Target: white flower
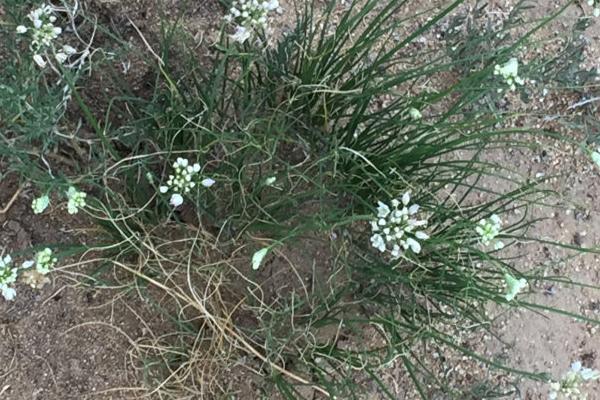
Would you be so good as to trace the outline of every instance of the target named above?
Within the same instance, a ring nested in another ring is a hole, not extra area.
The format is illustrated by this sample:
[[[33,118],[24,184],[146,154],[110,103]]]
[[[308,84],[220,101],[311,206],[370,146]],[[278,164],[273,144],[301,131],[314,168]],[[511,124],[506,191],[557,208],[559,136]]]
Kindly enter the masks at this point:
[[[183,197],[179,194],[175,193],[171,196],[170,201],[170,203],[173,207],[177,207],[181,205],[183,202]]]
[[[86,201],[87,193],[79,191],[76,189],[77,188],[70,186],[67,192],[68,203],[67,205],[69,214],[74,214],[78,213],[79,209],[86,207]]]
[[[0,258],[0,268],[4,268],[8,266],[8,265],[12,263],[12,257],[9,255],[7,255],[2,258]]]
[[[178,157],[174,165],[174,168],[186,168],[189,164],[189,160],[179,157]]]
[[[419,211],[420,207],[418,204],[412,204],[408,209],[408,213],[409,215],[413,215],[417,213]]]
[[[16,291],[14,288],[6,286],[7,285],[0,284],[0,290],[4,298],[8,301],[10,301],[14,299],[16,295]]]
[[[594,8],[593,13],[594,16],[596,17],[600,17],[600,8]]]
[[[230,35],[230,38],[234,41],[238,42],[239,43],[243,43],[250,38],[251,34],[250,30],[243,26],[237,26],[234,34]]]
[[[372,247],[376,248],[382,253],[389,251],[393,260],[402,256],[402,251],[411,250],[414,254],[418,254],[423,250],[420,241],[426,240],[430,237],[424,230],[419,230],[415,231],[417,227],[424,226],[428,223],[426,219],[420,220],[409,218],[409,215],[415,215],[420,211],[420,206],[416,204],[410,205],[410,192],[406,192],[400,199],[394,199],[390,202],[392,207],[380,201],[377,202],[377,210],[376,217],[370,221],[372,235],[370,239]]]
[[[45,211],[48,206],[49,206],[50,200],[48,195],[43,195],[33,200],[31,206],[34,213],[35,214],[39,214]]]
[[[385,252],[386,248],[385,242],[383,238],[380,234],[375,234],[371,236],[371,240],[372,246],[379,250],[381,252]]]
[[[202,186],[209,188],[210,187],[214,185],[215,181],[213,179],[209,178],[205,178],[205,179],[201,181]]]
[[[35,54],[33,57],[34,62],[41,68],[45,68],[47,64],[43,57],[39,54]]]
[[[409,111],[409,116],[414,120],[418,120],[422,118],[422,114],[421,113],[418,109],[414,108],[410,108]]]
[[[270,247],[265,247],[255,252],[252,257],[252,269],[254,270],[258,270],[263,260],[270,250]]]
[[[37,253],[35,258],[35,262],[36,270],[39,274],[44,275],[48,274],[55,265],[57,261],[57,258],[53,257],[53,253],[51,249],[45,247],[45,249]]]
[[[511,275],[507,273],[504,274],[504,279],[507,286],[505,297],[506,301],[512,301],[516,297],[519,292],[527,286],[527,281],[523,278],[517,279]]]
[[[379,218],[386,218],[390,213],[390,208],[384,203],[380,201],[378,201],[377,216]]]
[[[495,214],[493,214],[490,218],[491,221],[495,224],[499,226],[500,226],[502,222],[499,216]]]
[[[257,29],[261,29],[269,33],[268,24],[268,14],[273,11],[280,11],[279,0],[233,0],[228,14],[224,18],[228,23],[235,24],[235,30],[234,34],[230,35],[231,39],[242,44],[257,33]]]
[[[581,362],[577,361],[572,363],[569,371],[567,371],[559,381],[551,381],[550,386],[549,399],[558,399],[560,394],[563,396],[559,398],[568,399],[584,399],[587,397],[582,392],[580,387],[585,381],[596,380],[600,378],[600,372],[589,368],[583,368]]]
[[[405,207],[410,201],[410,191],[409,193],[408,191],[404,193],[402,197],[402,203]]]
[[[55,54],[55,57],[58,63],[62,64],[66,61],[68,57],[65,53],[61,52],[59,52]]]
[[[77,51],[76,49],[69,45],[63,45],[62,50],[63,48],[63,52],[67,55],[72,55],[76,53]]]
[[[414,239],[409,237],[409,238],[405,239],[407,244],[415,254],[419,254],[421,250],[421,245]]]
[[[5,299],[9,301],[14,299],[16,292],[12,286],[16,281],[18,273],[16,268],[12,268],[12,259],[9,254],[5,256],[0,258],[0,291]]]
[[[276,177],[272,176],[274,177],[269,177],[265,179],[265,185],[270,186],[272,186],[276,181]]]
[[[417,231],[415,234],[416,238],[422,240],[426,240],[430,238],[428,234],[422,231]]]
[[[585,381],[594,380],[600,379],[600,371],[594,370],[587,368],[582,368],[580,372],[580,374],[581,378]]]
[[[52,42],[63,32],[62,28],[54,25],[58,18],[54,14],[54,8],[48,4],[30,11],[28,18],[31,22],[31,26],[19,25],[16,32],[22,34],[30,31],[31,43],[31,48],[34,53],[33,60],[39,66],[44,68],[49,60],[42,58],[43,54],[48,54],[47,49],[52,47]],[[65,55],[68,56],[72,47],[63,46],[63,51],[59,51],[55,57],[61,64],[66,59]]]
[[[68,55],[62,52],[59,52],[55,54],[55,58],[58,63],[63,64],[64,64],[67,59],[68,59]]]
[[[484,219],[480,220],[478,224],[475,228],[475,230],[480,236],[481,243],[486,246],[490,244],[500,233],[502,225],[501,219],[494,213],[489,219]],[[504,247],[503,243],[499,242],[500,244],[495,245],[496,250],[500,249]]]
[[[507,62],[501,66],[496,64],[494,73],[502,76],[506,78],[510,77],[514,77],[518,76],[518,70],[519,66],[517,58],[513,57]]]
[[[496,65],[494,69],[494,74],[502,76],[507,84],[508,84],[511,90],[515,90],[516,87],[515,84],[522,85],[525,83],[524,79],[518,76],[519,64],[517,58],[512,58],[503,65]]]
[[[195,188],[198,182],[198,176],[201,170],[201,167],[198,163],[190,164],[189,160],[179,157],[178,157],[172,166],[175,171],[175,175],[169,175],[166,184],[159,186],[159,192],[164,194],[171,190],[173,194],[170,201],[171,205],[176,207],[182,204],[183,200],[183,195],[191,192],[191,189]],[[214,185],[215,181],[210,178],[206,178],[199,182],[201,185],[208,188]]]

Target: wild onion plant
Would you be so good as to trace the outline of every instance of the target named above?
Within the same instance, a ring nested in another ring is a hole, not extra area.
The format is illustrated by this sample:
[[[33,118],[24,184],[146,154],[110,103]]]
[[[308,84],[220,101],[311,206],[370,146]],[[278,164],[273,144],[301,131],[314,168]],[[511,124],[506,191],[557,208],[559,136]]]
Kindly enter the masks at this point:
[[[548,310],[582,319],[586,318],[526,301],[531,282],[552,278],[522,269],[510,252],[520,242],[538,240],[529,236],[531,206],[544,204],[550,194],[539,180],[527,179],[488,156],[495,152],[532,146],[534,137],[576,143],[556,133],[515,124],[515,113],[486,106],[489,99],[527,89],[534,77],[523,74],[518,51],[563,10],[529,24],[507,24],[488,34],[512,39],[473,54],[467,51],[448,53],[443,44],[424,51],[418,45],[466,2],[458,0],[416,16],[407,14],[408,0],[329,1],[322,9],[310,1],[296,1],[294,27],[280,34],[263,29],[276,2],[255,2],[259,23],[251,25],[252,35],[228,32],[246,0],[231,4],[218,42],[210,47],[212,57],[198,64],[193,41],[165,22],[160,43],[147,59],[155,65],[154,94],[137,98],[122,81],[103,121],[113,121],[113,113],[127,116],[121,126],[100,126],[96,115],[84,111],[85,123],[95,131],[95,172],[86,177],[97,193],[98,206],[86,209],[107,232],[95,250],[104,253],[103,265],[133,275],[136,291],[174,322],[178,333],[139,347],[148,382],[175,399],[182,385],[188,393],[229,392],[223,372],[241,363],[266,379],[260,385],[266,397],[305,398],[305,389],[336,399],[360,398],[366,389],[360,382],[372,381],[388,399],[398,396],[378,376],[381,369],[401,364],[421,398],[429,398],[431,387],[440,387],[450,395],[460,395],[460,389],[447,386],[419,355],[418,346],[442,345],[491,367],[529,378],[550,381],[547,375],[518,370],[466,347],[445,328],[490,329],[489,305]],[[282,265],[286,285],[270,288],[268,272]],[[69,189],[69,211],[86,207],[85,196]],[[316,248],[324,249],[328,260],[305,258]],[[81,97],[77,95],[78,107],[90,111]],[[290,261],[294,251],[306,257]],[[546,242],[569,249],[573,246]]]

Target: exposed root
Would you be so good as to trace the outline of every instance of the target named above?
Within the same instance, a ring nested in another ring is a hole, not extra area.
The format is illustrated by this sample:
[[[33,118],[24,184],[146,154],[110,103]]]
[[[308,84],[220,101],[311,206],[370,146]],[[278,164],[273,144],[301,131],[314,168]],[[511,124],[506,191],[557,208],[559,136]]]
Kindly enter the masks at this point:
[[[12,196],[8,202],[5,207],[0,210],[0,214],[6,214],[10,209],[22,191],[22,187],[19,187],[16,191]]]

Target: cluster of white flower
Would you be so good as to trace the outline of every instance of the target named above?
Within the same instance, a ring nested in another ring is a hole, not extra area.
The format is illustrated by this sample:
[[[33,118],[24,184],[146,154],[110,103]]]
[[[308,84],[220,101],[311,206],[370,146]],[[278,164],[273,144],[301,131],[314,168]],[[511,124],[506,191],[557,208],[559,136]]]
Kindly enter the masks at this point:
[[[183,203],[183,195],[188,193],[196,186],[198,179],[198,175],[201,170],[200,164],[196,163],[190,165],[189,160],[180,157],[178,157],[173,165],[174,175],[169,175],[166,185],[159,187],[159,191],[164,194],[169,191],[173,192],[170,199],[170,203],[173,207],[177,207]],[[206,178],[198,182],[205,187],[210,187],[216,182],[210,178]]]
[[[525,83],[524,79],[518,76],[519,64],[517,58],[511,58],[509,61],[502,65],[495,65],[494,71],[494,75],[500,75],[505,81],[509,86],[511,91],[514,91],[516,89],[516,85],[522,85]],[[499,88],[499,92],[503,91]]]
[[[421,111],[415,108],[410,108],[409,111],[409,116],[410,116],[412,120],[416,121],[421,119],[422,117]]]
[[[550,382],[550,388],[549,399],[553,400],[564,399],[579,399],[583,400],[587,398],[586,394],[581,392],[580,387],[582,383],[589,381],[600,379],[600,372],[589,368],[582,367],[582,363],[578,361],[571,364],[571,369],[557,382]]]
[[[50,199],[48,195],[44,195],[34,199],[31,206],[34,213],[35,214],[40,214],[44,212],[49,205],[50,203]]]
[[[506,288],[505,299],[508,301],[512,301],[521,291],[527,287],[527,280],[523,278],[518,279],[508,273],[504,273],[504,279],[506,284]]]
[[[502,226],[502,222],[500,218],[495,214],[488,219],[481,219],[475,229],[480,236],[482,244],[486,246],[490,244],[500,233]],[[495,241],[494,247],[497,251],[504,247],[504,243],[500,241]]]
[[[65,193],[67,197],[67,209],[70,214],[74,214],[78,213],[78,211],[86,206],[86,201],[87,195],[85,192],[77,190],[76,188],[71,186]],[[50,196],[46,194],[32,200],[31,207],[35,215],[36,214],[41,214],[47,209],[50,204]]]
[[[427,226],[428,222],[425,218],[420,220],[416,218],[420,208],[418,204],[409,205],[410,201],[410,192],[406,192],[399,201],[397,198],[391,201],[391,208],[385,203],[378,201],[377,218],[371,221],[372,235],[370,240],[373,247],[383,253],[389,251],[393,259],[399,258],[403,253],[409,249],[416,254],[420,253],[421,247],[419,240],[425,240],[429,238],[429,235],[421,229]]]
[[[10,254],[0,258],[0,291],[3,297],[7,300],[13,300],[16,295],[16,291],[14,287],[21,270],[26,270],[23,274],[23,280],[33,287],[38,288],[42,286],[50,280],[45,276],[52,270],[58,261],[51,249],[47,248],[37,253],[34,260],[28,260],[23,262],[20,268],[13,266],[13,261]],[[32,266],[36,266],[34,270],[29,270]]]
[[[47,52],[49,49],[53,54],[55,60],[61,64],[65,63],[69,57],[78,51],[71,46],[65,44],[57,51],[53,43],[59,36],[63,29],[54,25],[57,19],[52,6],[47,4],[35,9],[28,14],[28,17],[31,22],[31,26],[19,25],[16,29],[17,33],[22,34],[30,33],[31,39],[31,49],[34,53],[33,59],[40,68],[46,67],[49,59]]]
[[[593,11],[593,15],[596,17],[600,17],[600,0],[588,0],[588,5],[594,7]]]
[[[227,22],[235,24],[235,33],[229,36],[236,42],[243,43],[254,35],[257,30],[268,30],[268,16],[269,12],[279,9],[279,0],[234,0],[228,14],[224,17]]]
[[[12,266],[12,259],[10,255],[5,256],[0,258],[0,291],[3,297],[7,300],[13,300],[16,294],[16,291],[13,287],[13,285],[16,281],[18,274],[18,270]]]
[[[87,195],[85,192],[79,191],[74,187],[71,186],[66,193],[68,200],[67,206],[69,214],[74,214],[78,213],[79,209],[86,207],[86,200]]]
[[[34,265],[37,272],[42,275],[47,275],[55,265],[58,261],[56,257],[53,256],[53,251],[49,248],[45,248],[45,249],[37,253],[34,261],[28,261],[23,264],[23,268],[28,268]]]

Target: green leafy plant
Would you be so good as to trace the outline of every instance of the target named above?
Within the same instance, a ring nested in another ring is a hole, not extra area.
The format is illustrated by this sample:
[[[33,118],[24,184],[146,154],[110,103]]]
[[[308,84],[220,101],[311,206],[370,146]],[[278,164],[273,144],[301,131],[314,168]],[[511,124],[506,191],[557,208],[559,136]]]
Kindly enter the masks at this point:
[[[377,373],[393,364],[402,366],[421,398],[428,398],[430,386],[459,397],[461,391],[439,378],[417,350],[421,346],[445,346],[466,357],[517,376],[548,381],[548,375],[523,371],[478,353],[456,339],[449,327],[472,331],[489,329],[492,321],[486,311],[489,304],[534,310],[548,310],[597,324],[585,317],[525,300],[529,284],[558,278],[519,268],[518,259],[506,253],[522,242],[540,240],[529,236],[531,206],[543,204],[551,194],[540,180],[531,180],[490,157],[496,151],[531,147],[534,137],[577,144],[554,132],[515,125],[516,114],[482,106],[499,95],[498,88],[521,82],[512,61],[531,36],[563,11],[529,24],[527,32],[508,35],[525,23],[513,16],[501,29],[506,35],[494,45],[457,41],[449,55],[443,47],[424,55],[413,46],[417,39],[429,34],[465,2],[456,0],[437,11],[427,10],[428,19],[422,23],[404,13],[407,1],[354,1],[341,11],[333,0],[320,9],[311,1],[299,2],[294,28],[280,37],[234,40],[223,31],[206,66],[197,62],[193,41],[175,27],[164,24],[158,53],[151,48],[154,77],[153,94],[136,98],[125,84],[114,82],[120,91],[103,119],[111,122],[113,113],[126,116],[121,126],[101,125],[81,96],[76,97],[88,127],[97,134],[93,171],[85,178],[98,194],[94,207],[81,204],[103,229],[101,244],[90,249],[102,253],[105,269],[135,277],[125,286],[134,289],[177,327],[173,339],[141,347],[148,384],[176,399],[179,384],[192,393],[230,392],[220,379],[242,359],[252,358],[247,367],[265,378],[260,387],[266,397],[276,391],[285,399],[305,398],[304,390],[344,399],[362,398],[366,378],[390,399],[397,397]],[[546,241],[569,250],[597,251]],[[286,275],[281,283],[271,279],[268,272]],[[289,260],[296,251],[305,257]],[[551,69],[551,61],[539,61]]]

